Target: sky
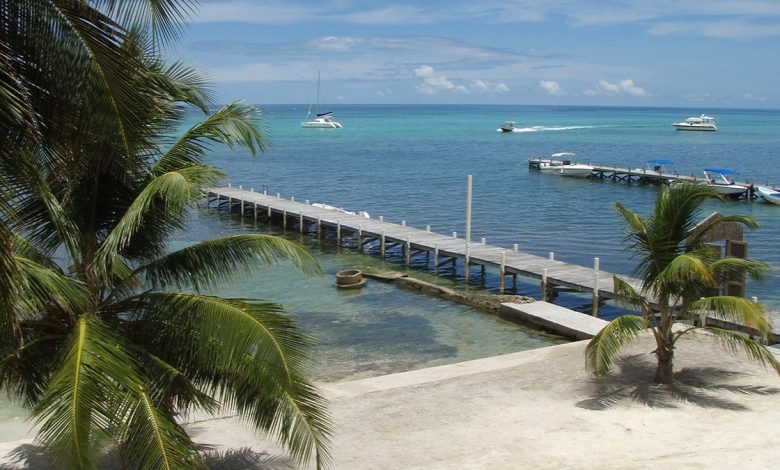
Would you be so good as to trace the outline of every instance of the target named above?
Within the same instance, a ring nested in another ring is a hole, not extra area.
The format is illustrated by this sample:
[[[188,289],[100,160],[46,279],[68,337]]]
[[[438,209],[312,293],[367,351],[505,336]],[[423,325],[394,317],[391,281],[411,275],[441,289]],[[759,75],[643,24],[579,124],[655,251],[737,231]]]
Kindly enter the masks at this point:
[[[780,0],[439,0],[394,2],[351,0],[201,0],[186,29],[170,53],[205,72],[211,80],[220,103],[239,98],[257,104],[308,104],[314,99],[318,70],[322,76],[320,101],[324,104],[501,104],[695,107],[704,110],[715,108],[780,108]]]

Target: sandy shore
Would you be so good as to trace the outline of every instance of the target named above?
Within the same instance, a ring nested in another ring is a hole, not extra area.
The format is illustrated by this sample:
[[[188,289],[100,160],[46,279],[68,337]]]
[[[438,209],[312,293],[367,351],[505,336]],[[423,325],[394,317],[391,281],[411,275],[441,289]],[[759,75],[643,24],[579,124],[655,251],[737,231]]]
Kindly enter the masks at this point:
[[[337,428],[332,447],[333,469],[458,469],[719,468],[775,468],[780,462],[780,378],[767,370],[717,349],[709,336],[697,335],[681,342],[677,352],[678,385],[658,387],[651,384],[653,370],[652,339],[647,337],[628,348],[614,375],[601,383],[588,375],[584,368],[584,341],[492,358],[350,382],[323,385]],[[195,418],[186,426],[195,440],[220,450],[249,448],[253,451],[238,452],[229,468],[296,468],[280,451],[234,418],[199,420]],[[0,446],[0,456],[9,449],[10,443]],[[260,462],[252,465],[240,463],[253,459]]]

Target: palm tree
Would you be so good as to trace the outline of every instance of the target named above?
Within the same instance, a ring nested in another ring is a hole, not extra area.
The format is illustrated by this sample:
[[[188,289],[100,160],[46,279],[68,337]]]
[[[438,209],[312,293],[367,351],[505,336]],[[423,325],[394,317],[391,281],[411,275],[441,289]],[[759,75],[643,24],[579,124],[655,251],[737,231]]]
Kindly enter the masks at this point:
[[[177,136],[185,104],[206,111],[210,103],[200,75],[180,63],[166,64],[159,58],[157,35],[170,35],[178,11],[169,0],[150,0],[134,2],[53,0],[48,2],[0,1],[0,61],[10,66],[0,76],[0,95],[10,96],[0,106],[0,224],[0,386],[31,408],[40,429],[38,438],[64,468],[99,468],[101,456],[115,445],[127,468],[199,468],[203,460],[174,416],[197,409],[213,412],[233,410],[257,428],[275,435],[297,461],[315,460],[318,467],[327,465],[330,424],[323,399],[307,377],[309,340],[277,304],[256,300],[219,298],[201,293],[255,267],[289,261],[305,273],[319,273],[317,262],[299,245],[265,235],[241,235],[207,241],[170,253],[165,243],[173,232],[185,227],[189,210],[203,199],[205,188],[218,182],[224,175],[203,162],[211,143],[257,151],[266,145],[256,108],[236,102],[207,115],[204,120]],[[134,20],[139,5],[152,11],[150,26]]]
[[[753,219],[745,216],[726,216],[696,226],[701,207],[705,200],[719,195],[704,183],[688,182],[673,185],[661,192],[656,200],[653,214],[645,218],[616,202],[615,207],[625,223],[627,247],[639,261],[635,273],[642,282],[639,290],[615,276],[616,297],[624,303],[641,311],[643,316],[624,315],[607,324],[589,343],[586,350],[587,366],[599,376],[609,372],[622,347],[646,329],[651,329],[656,341],[657,368],[654,378],[655,383],[674,383],[673,362],[675,346],[680,338],[693,331],[706,330],[713,334],[725,348],[733,352],[742,350],[752,359],[772,367],[780,375],[780,363],[765,347],[748,337],[735,332],[710,326],[698,321],[705,315],[741,324],[762,335],[772,332],[768,311],[759,303],[739,297],[708,294],[718,291],[722,279],[736,275],[759,279],[770,267],[762,262],[731,257],[717,258],[705,243],[706,236],[724,222],[735,222],[751,228],[758,227]],[[690,324],[678,329],[673,328],[674,322],[686,319]],[[658,311],[657,315],[650,314],[654,305]]]

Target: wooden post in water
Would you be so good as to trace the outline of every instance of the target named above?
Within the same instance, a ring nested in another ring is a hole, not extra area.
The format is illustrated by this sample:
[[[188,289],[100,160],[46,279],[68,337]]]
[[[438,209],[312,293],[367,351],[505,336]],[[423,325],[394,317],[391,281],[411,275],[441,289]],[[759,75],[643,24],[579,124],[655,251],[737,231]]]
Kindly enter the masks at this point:
[[[336,236],[338,245],[341,246],[341,224],[340,219],[337,219],[337,229]]]
[[[283,228],[286,229],[287,227],[287,211],[285,208],[283,211]]]
[[[254,205],[254,220],[257,221],[257,202],[255,202]]]
[[[303,212],[299,213],[299,231],[300,233],[304,233],[304,217],[302,213]]]
[[[501,259],[499,276],[499,292],[503,295],[505,288],[505,272],[506,256],[506,252],[502,250],[501,255]]]
[[[381,233],[380,244],[380,256],[383,260],[385,258],[386,248],[386,239],[385,230],[383,229]]]
[[[244,201],[242,198],[240,204],[241,218],[245,217],[244,216]]]
[[[316,228],[317,232],[317,236],[318,240],[321,236],[322,230],[321,216],[319,214],[317,217],[317,226]]]
[[[541,300],[543,301],[547,301],[548,288],[547,279],[548,274],[548,270],[549,269],[545,268],[543,270],[541,288]]]
[[[272,213],[272,209],[270,203],[267,208],[267,215],[268,221],[270,224]]]
[[[363,242],[362,225],[358,225],[357,248],[358,247],[359,252],[363,253]]]
[[[472,200],[472,175],[467,175],[467,196],[466,219],[465,251],[464,272],[465,282],[468,286],[469,278],[470,245],[471,235],[471,222]]]
[[[434,272],[438,274],[438,269],[439,249],[439,242],[435,242],[434,245]]]
[[[599,303],[600,265],[600,260],[597,256],[594,259],[594,267],[595,273],[593,295],[593,306],[592,313],[594,317],[598,317]]]
[[[404,253],[406,267],[410,265],[411,257],[411,249],[410,238],[407,234],[405,241],[405,244]]]

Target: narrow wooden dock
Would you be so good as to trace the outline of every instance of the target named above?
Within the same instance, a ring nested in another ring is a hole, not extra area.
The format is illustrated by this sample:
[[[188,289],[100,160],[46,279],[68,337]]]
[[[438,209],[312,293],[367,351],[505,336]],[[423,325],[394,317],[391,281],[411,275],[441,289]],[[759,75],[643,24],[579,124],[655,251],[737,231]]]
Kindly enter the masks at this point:
[[[459,262],[467,276],[473,267],[481,268],[483,275],[486,266],[498,270],[500,292],[505,292],[505,277],[510,276],[516,290],[518,275],[538,280],[540,284],[540,297],[542,301],[551,301],[556,290],[562,290],[591,293],[593,302],[593,315],[597,317],[599,302],[615,297],[613,273],[598,270],[598,258],[594,258],[594,269],[518,251],[516,244],[512,249],[473,242],[469,244],[468,262],[466,258],[466,244],[464,239],[432,232],[429,227],[422,229],[370,218],[336,209],[316,206],[307,202],[302,202],[234,187],[208,189],[208,204],[258,220],[276,223],[287,229],[334,238],[339,245],[350,244],[362,252],[385,258],[390,250],[400,250],[405,265],[417,264],[422,254],[428,267],[433,261],[433,270],[452,270]],[[780,341],[780,313],[774,312],[774,342]],[[622,279],[639,288],[641,281],[620,275]],[[740,325],[723,325],[738,330]]]
[[[466,274],[476,267],[484,271],[486,267],[498,270],[500,291],[504,293],[506,276],[511,276],[515,287],[518,275],[539,280],[542,299],[549,300],[554,290],[566,290],[593,294],[595,314],[599,301],[614,297],[613,273],[597,270],[597,257],[593,268],[571,264],[545,257],[524,253],[512,248],[494,246],[472,241],[469,245],[467,266],[466,240],[433,232],[428,229],[421,229],[321,207],[306,203],[233,187],[209,189],[209,204],[239,212],[245,217],[276,222],[288,229],[321,235],[327,231],[340,245],[348,239],[362,252],[374,253],[384,258],[390,249],[400,249],[405,264],[409,265],[422,254],[428,264],[432,261],[434,269],[450,268],[460,262]],[[629,280],[632,284],[639,285],[638,280]]]
[[[620,167],[616,165],[610,166],[590,163],[586,163],[593,167],[590,178],[609,180],[630,183],[661,185],[677,181],[706,181],[705,176],[688,175],[684,175],[677,172],[661,172],[648,169]],[[755,189],[758,183],[746,181],[734,181],[734,183],[747,187],[746,191],[738,196],[738,198],[753,200],[759,197]],[[539,170],[542,164],[559,164],[563,161],[540,157],[532,157],[528,159],[529,168],[533,170]],[[768,183],[764,186],[775,188],[777,186]]]

